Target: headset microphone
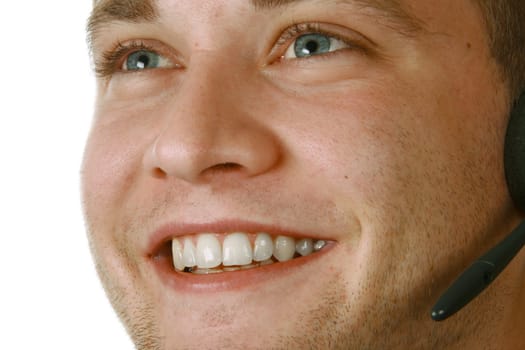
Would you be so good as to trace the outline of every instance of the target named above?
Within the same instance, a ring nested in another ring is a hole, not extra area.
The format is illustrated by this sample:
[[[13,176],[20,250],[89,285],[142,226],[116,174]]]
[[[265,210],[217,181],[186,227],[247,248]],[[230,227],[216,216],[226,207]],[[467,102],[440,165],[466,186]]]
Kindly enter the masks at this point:
[[[439,299],[431,311],[432,320],[439,321],[444,320],[458,311],[484,290],[499,274],[518,253],[525,244],[525,221],[523,221],[502,241],[477,260],[466,270],[459,277],[445,292]],[[514,106],[510,117],[505,140],[505,149],[504,158],[506,178],[510,194],[516,205],[521,210],[525,210],[525,93],[523,93]]]

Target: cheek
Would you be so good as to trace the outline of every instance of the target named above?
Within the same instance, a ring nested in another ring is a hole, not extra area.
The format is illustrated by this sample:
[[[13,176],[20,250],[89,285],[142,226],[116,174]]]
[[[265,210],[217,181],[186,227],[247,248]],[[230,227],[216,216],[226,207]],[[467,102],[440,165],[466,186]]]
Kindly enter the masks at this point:
[[[143,146],[138,142],[133,142],[133,134],[124,128],[113,125],[102,125],[95,122],[86,146],[82,168],[82,189],[84,213],[88,229],[88,235],[99,275],[110,294],[117,290],[133,290],[139,272],[136,268],[136,257],[132,253],[132,247],[129,235],[124,233],[129,232],[129,222],[125,220],[128,198],[135,187],[136,177],[140,176]]]
[[[406,183],[410,182],[411,174],[407,163],[410,158],[406,156],[411,152],[419,152],[419,148],[409,146],[418,142],[414,138],[418,131],[408,132],[402,120],[412,118],[412,111],[404,109],[401,101],[389,99],[388,95],[377,88],[358,86],[333,93],[283,102],[278,105],[287,107],[287,111],[273,114],[284,116],[275,123],[280,124],[283,129],[277,131],[283,138],[291,158],[303,159],[298,163],[302,168],[297,170],[297,174],[304,174],[306,178],[324,181],[323,190],[333,195],[342,202],[355,201],[356,209],[372,202],[381,202],[386,192],[392,191],[401,192]]]
[[[83,195],[88,211],[98,213],[112,208],[111,203],[117,201],[131,181],[132,173],[129,162],[130,152],[125,147],[117,135],[108,135],[95,129],[94,128],[86,146],[82,171],[82,185]]]
[[[105,115],[99,112],[95,118],[95,122],[91,131],[85,150],[82,168],[82,191],[85,215],[89,226],[93,228],[92,234],[106,240],[115,235],[116,228],[122,230],[119,225],[129,193],[133,191],[137,177],[141,176],[143,155],[147,143],[144,137],[146,128],[130,128],[131,123],[135,125],[137,121],[118,117],[115,112],[110,116],[114,119],[109,123],[104,122]]]

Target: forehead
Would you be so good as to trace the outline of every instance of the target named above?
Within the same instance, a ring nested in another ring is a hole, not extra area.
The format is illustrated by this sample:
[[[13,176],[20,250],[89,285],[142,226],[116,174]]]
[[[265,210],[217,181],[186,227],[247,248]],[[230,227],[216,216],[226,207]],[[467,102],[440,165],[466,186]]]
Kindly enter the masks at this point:
[[[322,6],[329,4],[360,10],[366,9],[375,11],[385,19],[405,24],[411,29],[417,29],[429,14],[435,15],[443,10],[450,12],[457,10],[454,5],[467,3],[474,12],[474,1],[462,1],[458,2],[453,0],[430,1],[426,0],[244,0],[238,1],[227,0],[228,5],[239,6],[247,4],[256,10],[265,10],[278,9],[306,4],[312,4]],[[160,14],[163,7],[158,5],[168,5],[172,7],[180,6],[179,11],[184,11],[183,4],[189,0],[93,0],[93,15],[106,15],[111,19],[149,19]],[[201,6],[208,7],[205,1],[198,1]],[[214,1],[210,2],[217,5],[225,1]]]
[[[212,0],[201,0],[197,3],[193,0],[94,0],[94,7],[88,23],[88,37],[93,44],[97,35],[106,25],[121,22],[129,23],[154,22],[165,16],[169,16],[167,8],[191,20],[193,14],[201,17],[200,10],[223,6],[244,8],[255,13],[259,12],[266,13],[274,11],[279,15],[290,10],[290,14],[297,8],[307,7],[313,10],[331,8],[338,13],[363,14],[372,22],[382,25],[388,30],[394,30],[400,34],[408,36],[412,36],[422,32],[440,32],[445,28],[449,32],[454,30],[460,31],[462,27],[467,27],[473,23],[479,29],[484,30],[481,26],[483,22],[479,7],[475,5],[475,1],[442,0],[438,1],[420,0]],[[234,22],[235,18],[228,18],[229,23]]]

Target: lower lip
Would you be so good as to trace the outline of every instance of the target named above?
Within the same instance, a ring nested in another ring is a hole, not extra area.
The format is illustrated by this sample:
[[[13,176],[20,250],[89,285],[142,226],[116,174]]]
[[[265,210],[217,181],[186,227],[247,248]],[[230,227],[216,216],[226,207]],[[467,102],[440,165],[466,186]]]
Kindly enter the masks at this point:
[[[330,242],[320,251],[304,257],[300,257],[285,262],[266,265],[250,269],[202,275],[176,271],[168,257],[161,257],[149,258],[149,263],[166,286],[179,292],[198,293],[202,293],[226,291],[234,291],[249,288],[253,288],[265,283],[273,279],[284,278],[288,275],[311,266],[318,261],[336,245]]]

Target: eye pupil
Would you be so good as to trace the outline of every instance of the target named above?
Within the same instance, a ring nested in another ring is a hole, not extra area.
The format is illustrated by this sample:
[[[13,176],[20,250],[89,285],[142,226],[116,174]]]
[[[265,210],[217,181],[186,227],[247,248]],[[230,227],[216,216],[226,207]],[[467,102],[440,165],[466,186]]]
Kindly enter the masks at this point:
[[[143,54],[144,55],[139,56],[137,60],[137,68],[142,69],[146,68],[148,65],[150,61],[149,57],[147,55]]]
[[[319,46],[319,44],[317,42],[313,41],[309,41],[306,45],[306,49],[308,52],[309,53],[316,52],[318,50]]]

